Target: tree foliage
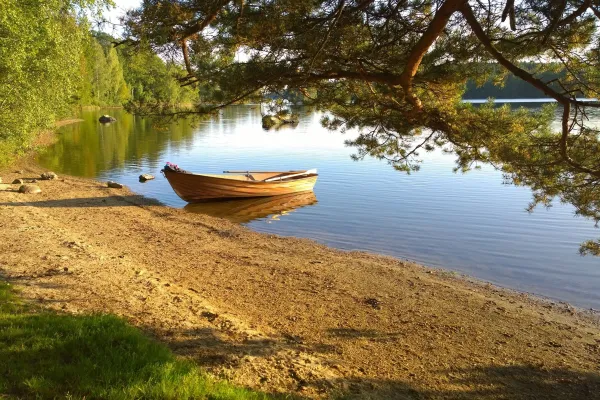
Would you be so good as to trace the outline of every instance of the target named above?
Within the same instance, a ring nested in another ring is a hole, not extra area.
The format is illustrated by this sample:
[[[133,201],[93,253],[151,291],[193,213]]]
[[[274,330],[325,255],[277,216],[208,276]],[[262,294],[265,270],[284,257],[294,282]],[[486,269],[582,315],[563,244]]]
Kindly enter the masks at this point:
[[[130,98],[130,89],[124,77],[122,60],[118,55],[116,49],[109,43],[103,43],[102,38],[98,38],[99,34],[93,35],[91,33],[87,35],[81,60],[80,88],[79,93],[79,101],[80,105],[115,106],[125,104]]]
[[[52,126],[57,119],[73,113],[75,106],[120,106],[130,102],[139,103],[173,104],[194,102],[197,96],[190,88],[181,88],[172,78],[176,75],[181,75],[183,70],[181,66],[166,62],[148,49],[114,48],[115,39],[104,33],[91,31],[90,16],[99,16],[104,8],[113,4],[111,0],[60,0],[32,1],[0,0],[0,165],[4,164],[13,157],[28,148],[36,133]]]
[[[600,5],[599,0],[490,0],[485,2],[461,0],[174,0],[147,0],[127,17],[127,41],[147,44],[157,52],[182,60],[188,74],[180,79],[182,85],[204,84],[212,87],[210,102],[222,106],[252,97],[294,88],[303,92],[307,103],[330,112],[323,122],[329,129],[358,129],[362,133],[349,144],[357,147],[357,158],[368,155],[388,160],[396,169],[409,172],[419,168],[419,153],[439,147],[457,154],[457,169],[466,170],[478,163],[490,163],[501,169],[512,183],[532,187],[535,204],[548,204],[553,197],[574,205],[578,213],[600,222],[600,157],[598,131],[586,123],[587,112],[599,103],[582,101],[579,97],[597,97],[600,90],[600,42],[598,32]],[[552,130],[553,113],[548,107],[538,112],[490,105],[476,107],[460,102],[467,80],[501,82],[509,73],[556,101],[562,113],[561,130]],[[600,242],[587,242],[580,251],[600,254]],[[546,70],[563,73],[551,81],[543,80]],[[537,66],[528,70],[521,66],[527,62]],[[206,112],[211,107],[200,107],[197,112]]]
[[[0,162],[29,144],[33,133],[54,123],[56,117],[66,112],[79,85],[79,62],[86,33],[80,28],[82,10],[101,7],[106,1],[92,1],[50,0],[41,2],[35,1],[1,0],[0,5]]]
[[[191,87],[180,87],[175,78],[183,74],[183,68],[179,65],[172,62],[166,62],[148,48],[126,46],[117,48],[123,62],[125,80],[130,86],[132,91],[131,106],[146,105],[159,105],[173,106],[183,104],[192,104],[196,102],[197,94]]]

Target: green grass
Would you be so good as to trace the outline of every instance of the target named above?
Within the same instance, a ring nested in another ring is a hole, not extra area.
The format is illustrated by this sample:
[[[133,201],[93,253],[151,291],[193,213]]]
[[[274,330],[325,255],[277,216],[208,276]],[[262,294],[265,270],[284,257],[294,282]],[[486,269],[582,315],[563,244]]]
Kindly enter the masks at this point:
[[[129,325],[122,319],[109,315],[94,315],[76,316],[44,311],[20,301],[11,286],[0,281],[0,399],[5,395],[21,398],[153,399],[270,399],[269,395],[237,387],[227,382],[217,380],[204,373],[195,363],[179,359],[172,354],[167,347],[147,337],[139,330]]]

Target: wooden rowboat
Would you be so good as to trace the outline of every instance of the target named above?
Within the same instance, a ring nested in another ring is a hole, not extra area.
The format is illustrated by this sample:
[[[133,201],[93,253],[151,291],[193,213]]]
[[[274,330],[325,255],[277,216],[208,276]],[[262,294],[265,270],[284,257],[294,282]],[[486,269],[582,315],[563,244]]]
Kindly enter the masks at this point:
[[[287,215],[295,210],[303,207],[310,206],[317,203],[317,199],[315,195],[312,191],[308,191],[286,195],[216,201],[199,202],[187,204],[183,209],[190,212],[205,214],[215,217],[224,218],[236,223],[247,223],[254,220],[267,218],[271,221],[278,220],[280,216]]]
[[[255,171],[224,171],[224,174],[194,174],[183,171],[169,163],[162,171],[176,194],[186,202],[198,202],[207,200],[245,198],[285,195],[299,192],[312,191],[317,179],[318,175],[316,170],[277,172]]]

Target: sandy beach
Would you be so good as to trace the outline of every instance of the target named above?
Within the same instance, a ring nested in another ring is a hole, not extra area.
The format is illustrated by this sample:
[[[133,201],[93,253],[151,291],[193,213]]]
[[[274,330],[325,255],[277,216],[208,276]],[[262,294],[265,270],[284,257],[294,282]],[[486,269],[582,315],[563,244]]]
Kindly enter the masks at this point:
[[[24,299],[66,313],[115,313],[167,344],[177,354],[197,360],[209,372],[242,385],[271,392],[290,393],[313,399],[342,395],[348,398],[383,399],[508,399],[600,399],[600,331],[596,316],[562,303],[554,303],[393,258],[332,249],[312,241],[258,233],[228,221],[166,207],[123,189],[110,189],[102,182],[67,176],[37,182],[42,194],[19,194],[12,180],[38,178],[45,171],[28,158],[0,172],[4,184],[0,193],[0,276],[20,288]]]

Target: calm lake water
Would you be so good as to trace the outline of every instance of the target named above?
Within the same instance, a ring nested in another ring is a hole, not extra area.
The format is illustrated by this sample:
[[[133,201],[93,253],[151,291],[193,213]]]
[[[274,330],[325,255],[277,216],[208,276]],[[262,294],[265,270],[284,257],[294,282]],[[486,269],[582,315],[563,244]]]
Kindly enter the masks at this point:
[[[201,212],[229,218],[259,231],[310,238],[334,247],[381,253],[463,273],[507,287],[538,294],[584,307],[600,308],[600,258],[579,256],[578,247],[582,241],[600,236],[591,221],[574,216],[572,207],[556,203],[551,209],[538,208],[532,215],[524,211],[532,195],[527,188],[504,185],[500,173],[488,167],[465,174],[453,174],[454,157],[436,152],[425,154],[421,171],[408,175],[397,172],[384,162],[371,159],[355,162],[350,159],[353,149],[344,146],[345,135],[327,131],[320,126],[318,114],[302,113],[298,127],[269,131],[262,130],[260,110],[255,106],[234,106],[223,110],[219,117],[198,123],[195,127],[183,120],[157,125],[119,110],[83,111],[84,122],[62,128],[59,141],[39,157],[42,165],[56,172],[124,183],[137,192],[174,207],[185,207],[159,172],[167,160],[194,172],[219,173],[224,170],[282,170],[318,168],[320,176],[313,194],[273,200],[250,200],[186,207],[190,212]],[[102,126],[96,121],[103,112],[114,115],[118,122]],[[152,173],[158,179],[140,184],[137,177],[143,173]]]

